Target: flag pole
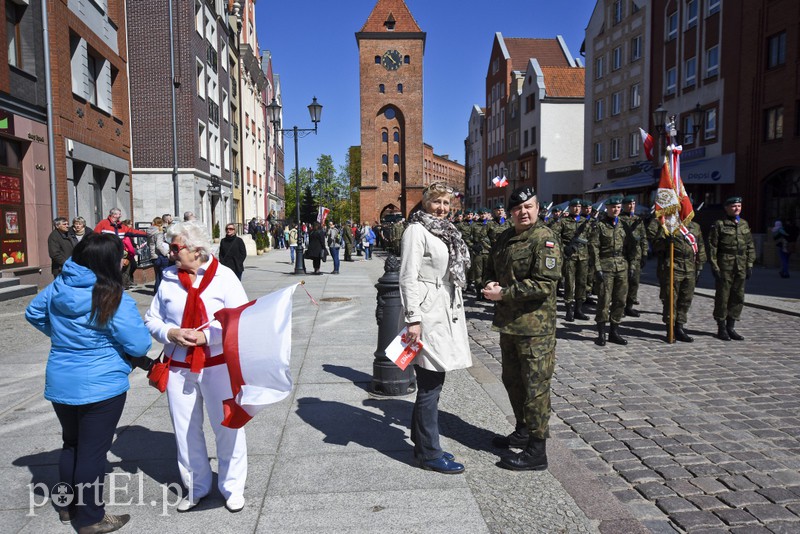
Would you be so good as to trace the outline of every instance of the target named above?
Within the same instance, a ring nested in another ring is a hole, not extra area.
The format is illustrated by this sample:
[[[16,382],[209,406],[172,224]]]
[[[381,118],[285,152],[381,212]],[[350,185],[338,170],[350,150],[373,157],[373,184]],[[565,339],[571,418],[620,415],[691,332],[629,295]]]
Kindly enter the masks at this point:
[[[668,337],[668,343],[672,344],[675,343],[674,332],[674,276],[674,236],[671,235],[669,240],[670,246],[670,269],[669,292],[669,314]]]

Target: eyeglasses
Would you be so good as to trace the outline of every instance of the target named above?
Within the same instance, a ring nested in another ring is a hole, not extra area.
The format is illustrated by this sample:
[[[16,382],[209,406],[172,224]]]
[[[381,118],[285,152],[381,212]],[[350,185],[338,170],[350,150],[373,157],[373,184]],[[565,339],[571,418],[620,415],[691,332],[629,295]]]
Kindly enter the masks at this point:
[[[235,228],[233,227],[228,227],[227,226],[226,231],[235,231]]]
[[[182,250],[188,248],[187,246],[181,245],[174,243],[173,243],[169,245],[169,251],[172,253],[177,254]]]
[[[427,186],[423,192],[423,194],[428,192],[432,192],[452,194],[455,190],[453,188],[444,184],[440,182],[436,182]]]

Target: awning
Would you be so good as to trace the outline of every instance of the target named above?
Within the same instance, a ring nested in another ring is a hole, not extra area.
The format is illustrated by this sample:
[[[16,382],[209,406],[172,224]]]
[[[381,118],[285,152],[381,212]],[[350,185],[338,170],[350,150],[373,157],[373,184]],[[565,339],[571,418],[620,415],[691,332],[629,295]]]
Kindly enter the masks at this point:
[[[657,181],[653,174],[641,172],[632,176],[620,179],[610,183],[604,184],[599,187],[584,191],[585,193],[590,194],[615,191],[627,190],[643,188],[655,186]]]

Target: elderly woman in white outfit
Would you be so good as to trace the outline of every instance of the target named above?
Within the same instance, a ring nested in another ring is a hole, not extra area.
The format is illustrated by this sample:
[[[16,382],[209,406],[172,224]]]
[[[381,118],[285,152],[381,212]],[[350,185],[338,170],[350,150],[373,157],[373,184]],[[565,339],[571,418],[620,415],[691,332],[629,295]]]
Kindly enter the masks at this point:
[[[411,341],[421,340],[422,349],[414,361],[417,383],[417,397],[412,414],[411,431],[415,459],[423,469],[449,474],[464,472],[464,465],[454,461],[454,455],[442,450],[439,441],[438,402],[447,371],[470,367],[472,363],[463,304],[462,291],[466,284],[466,273],[470,265],[468,250],[458,230],[447,219],[454,190],[442,183],[436,182],[424,190],[422,204],[424,210],[412,214],[409,225],[402,237],[402,257],[400,275],[400,292],[405,321]]]
[[[249,301],[236,274],[211,255],[211,243],[205,228],[194,220],[171,225],[167,232],[171,257],[176,265],[164,269],[162,281],[149,309],[145,315],[145,324],[154,338],[165,345],[165,354],[173,356],[166,390],[177,446],[179,471],[189,494],[178,503],[178,512],[188,511],[211,491],[212,475],[203,429],[203,415],[204,405],[215,435],[218,461],[218,486],[229,511],[238,512],[244,507],[244,491],[247,472],[247,449],[244,429],[232,429],[223,426],[223,401],[232,397],[230,379],[224,359],[220,324],[212,320],[215,312],[223,308],[237,307]]]

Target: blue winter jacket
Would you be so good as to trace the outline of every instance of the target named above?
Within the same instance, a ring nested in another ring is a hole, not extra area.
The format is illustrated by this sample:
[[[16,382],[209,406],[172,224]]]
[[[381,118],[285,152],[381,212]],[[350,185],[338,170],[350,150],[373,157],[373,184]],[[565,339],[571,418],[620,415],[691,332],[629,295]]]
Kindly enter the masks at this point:
[[[135,301],[127,294],[123,294],[119,307],[114,315],[104,327],[97,327],[90,318],[92,291],[97,278],[92,271],[73,262],[71,257],[64,265],[60,276],[37,295],[26,310],[26,319],[36,328],[51,338],[51,348],[46,368],[45,399],[56,403],[78,405],[102,401],[118,395],[129,389],[128,376],[132,366],[123,355],[140,356],[146,355],[151,346],[151,337],[136,307]]]

